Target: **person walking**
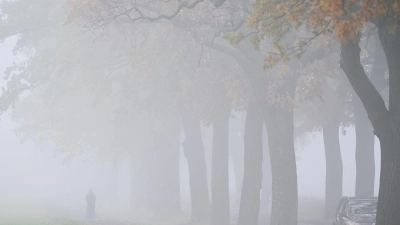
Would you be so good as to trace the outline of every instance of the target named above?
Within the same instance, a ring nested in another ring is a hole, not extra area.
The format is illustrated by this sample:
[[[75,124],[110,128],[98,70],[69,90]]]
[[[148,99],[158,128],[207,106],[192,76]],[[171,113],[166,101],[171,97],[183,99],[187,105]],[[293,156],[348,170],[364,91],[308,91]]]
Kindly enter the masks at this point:
[[[96,197],[91,188],[86,196],[87,209],[86,210],[86,218],[91,219],[95,219],[95,205]]]

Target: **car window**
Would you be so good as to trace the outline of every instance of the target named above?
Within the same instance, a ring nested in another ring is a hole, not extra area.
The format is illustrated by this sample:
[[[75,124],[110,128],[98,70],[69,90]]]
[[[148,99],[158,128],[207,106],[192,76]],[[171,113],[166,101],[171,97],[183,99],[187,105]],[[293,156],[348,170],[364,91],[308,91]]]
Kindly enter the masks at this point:
[[[377,200],[355,200],[349,202],[349,213],[352,214],[376,214],[377,208]]]

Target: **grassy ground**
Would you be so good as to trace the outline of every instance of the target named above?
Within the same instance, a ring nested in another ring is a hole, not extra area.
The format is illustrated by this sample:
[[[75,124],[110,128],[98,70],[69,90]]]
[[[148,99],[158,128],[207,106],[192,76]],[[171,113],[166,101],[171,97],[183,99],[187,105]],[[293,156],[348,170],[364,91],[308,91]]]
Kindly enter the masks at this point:
[[[316,197],[310,196],[299,196],[299,218],[303,219],[318,220],[325,220],[324,217],[324,211],[325,205],[324,199]]]
[[[83,221],[64,219],[29,219],[25,218],[27,219],[20,219],[4,220],[0,220],[0,225],[151,225],[149,224],[142,223],[138,223],[119,221],[102,220],[88,221]]]
[[[0,225],[185,225],[190,224],[190,214],[185,214],[178,217],[166,220],[162,218],[154,218],[153,215],[142,212],[132,211],[132,209],[124,205],[99,205],[97,209],[98,220],[92,221],[84,220],[85,205],[56,205],[33,199],[22,199],[20,202],[16,199],[6,199],[0,197]],[[313,220],[324,220],[324,200],[313,196],[299,196],[299,218]]]
[[[106,220],[86,220],[78,221],[80,220],[60,219],[48,219],[42,218],[44,219],[37,218],[33,219],[25,218],[17,218],[13,219],[0,219],[0,225],[183,225],[190,224],[186,218],[178,218],[166,221],[160,221],[162,220],[156,221],[152,221],[147,223],[133,222],[126,221]]]
[[[62,204],[44,200],[40,198],[27,197],[21,198],[4,196],[0,196],[0,225],[150,225],[150,223],[140,223],[140,221],[146,221],[146,217],[142,216],[130,217],[131,213],[129,207],[119,205],[105,204],[97,206],[98,220],[92,221],[88,220],[84,220],[85,210],[84,202],[75,204],[71,203],[66,203]],[[135,221],[135,223],[131,222],[125,222],[128,221]]]

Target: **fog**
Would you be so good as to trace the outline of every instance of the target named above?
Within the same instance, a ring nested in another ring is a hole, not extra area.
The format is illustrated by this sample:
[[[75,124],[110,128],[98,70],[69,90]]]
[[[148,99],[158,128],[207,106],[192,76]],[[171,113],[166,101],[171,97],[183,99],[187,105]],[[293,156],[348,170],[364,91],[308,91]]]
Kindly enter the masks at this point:
[[[65,201],[75,205],[85,206],[84,198],[87,189],[94,187],[99,196],[103,195],[107,202],[113,199],[124,204],[128,204],[130,196],[129,185],[129,164],[126,160],[117,165],[107,162],[99,162],[92,156],[81,156],[69,163],[64,162],[63,157],[53,153],[51,143],[41,149],[30,141],[22,144],[13,132],[15,125],[6,113],[2,119],[0,128],[1,142],[3,146],[1,152],[1,179],[3,183],[1,191],[3,197],[20,198],[22,193],[24,197],[37,198],[42,198],[46,201],[51,201],[61,204]],[[298,172],[299,194],[306,197],[324,198],[325,190],[325,168],[323,144],[320,134],[313,134],[312,140],[307,145],[296,151]],[[341,145],[344,168],[344,179],[343,192],[345,196],[354,196],[355,167],[354,154],[355,147],[353,129],[349,128],[348,134],[341,136]],[[186,201],[190,201],[188,191],[188,173],[184,163],[181,163],[180,171],[181,187],[181,195]],[[377,141],[375,148],[376,172],[377,176],[375,184],[376,190],[378,189],[380,157],[379,152],[379,142]],[[234,182],[231,180],[230,189],[235,192]],[[108,183],[117,181],[118,186],[114,187]],[[207,143],[206,149],[210,151],[211,145]],[[231,167],[231,178],[234,179],[233,172]],[[182,161],[184,156],[181,154]]]
[[[287,2],[222,0],[208,1],[144,1],[111,0],[75,1],[28,0],[0,1],[0,224],[103,225],[191,225],[326,225],[375,224],[375,220],[393,215],[388,206],[397,202],[396,179],[397,148],[398,94],[389,77],[400,74],[389,60],[392,55],[388,46],[389,40],[383,30],[373,19],[381,14],[379,7],[360,12],[364,17],[335,18],[335,4],[325,7],[299,3],[293,10]],[[379,202],[367,219],[347,214],[354,201],[376,201],[379,195]],[[400,34],[397,23],[393,26],[395,38]],[[381,219],[378,225],[394,225]]]
[[[109,218],[117,217],[129,218],[130,183],[129,178],[129,161],[125,160],[116,164],[97,160],[92,155],[78,157],[71,162],[66,163],[62,156],[53,153],[51,143],[39,148],[31,141],[21,143],[14,133],[15,124],[6,113],[2,118],[0,129],[0,134],[2,146],[0,156],[0,178],[2,182],[0,189],[0,195],[3,212],[1,217],[20,217],[19,211],[23,210],[25,216],[36,218],[47,214],[53,217],[66,217],[79,219],[85,215],[85,196],[88,189],[93,187],[98,198],[98,207],[104,208],[102,217]],[[315,133],[307,145],[296,150],[297,162],[299,197],[323,199],[325,192],[325,158],[323,142],[320,134]],[[353,129],[349,127],[347,135],[341,137],[341,146],[344,169],[343,186],[343,196],[354,196],[355,178],[355,168],[354,153],[355,147]],[[190,210],[190,200],[187,165],[183,161],[185,156],[181,154],[180,172],[181,204],[186,207],[186,211]],[[375,190],[378,190],[380,157],[379,152],[379,141],[375,145],[376,175]],[[230,189],[233,199],[236,192],[232,165],[230,165]],[[114,211],[110,205],[117,206],[123,213]],[[211,144],[205,142],[206,151],[210,152]]]

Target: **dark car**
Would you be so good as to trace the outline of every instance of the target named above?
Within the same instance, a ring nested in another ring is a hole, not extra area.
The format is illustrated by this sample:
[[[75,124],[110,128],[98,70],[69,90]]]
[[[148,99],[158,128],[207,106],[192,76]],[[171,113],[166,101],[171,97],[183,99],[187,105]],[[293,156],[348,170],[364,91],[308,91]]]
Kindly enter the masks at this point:
[[[375,197],[366,198],[348,197],[344,197],[340,199],[337,207],[334,220],[334,225],[375,225],[376,219],[376,215],[378,199]]]

